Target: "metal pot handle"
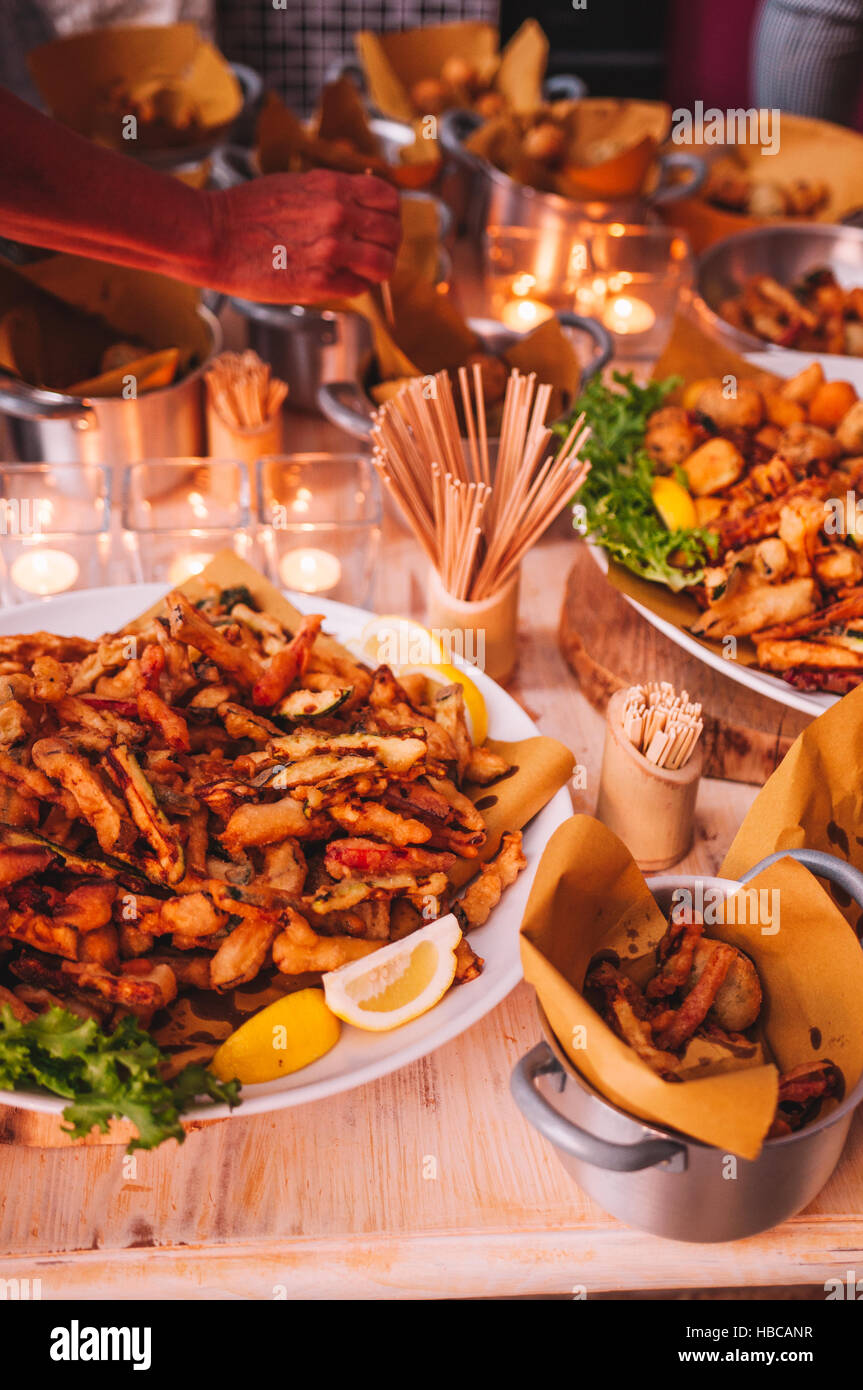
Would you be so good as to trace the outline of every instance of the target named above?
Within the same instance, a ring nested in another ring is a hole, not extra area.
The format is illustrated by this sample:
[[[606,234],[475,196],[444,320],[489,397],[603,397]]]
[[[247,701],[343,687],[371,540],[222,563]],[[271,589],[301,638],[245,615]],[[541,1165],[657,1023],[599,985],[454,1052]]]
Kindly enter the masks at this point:
[[[704,183],[707,173],[707,165],[703,158],[693,153],[684,151],[665,152],[658,156],[659,181],[656,187],[647,198],[650,205],[665,205],[695,194]],[[678,182],[671,181],[671,175],[680,169],[690,174],[686,180]]]
[[[579,329],[587,333],[592,339],[597,349],[597,353],[583,370],[583,381],[589,380],[605,367],[612,357],[614,350],[613,340],[608,330],[598,320],[582,316],[569,311],[557,311],[557,317],[562,327]]]
[[[316,398],[319,409],[327,420],[359,440],[369,440],[371,436],[373,407],[362,388],[355,381],[339,381],[320,384]]]
[[[242,63],[232,62],[230,66],[241,87],[243,100],[243,108],[247,111],[256,106],[261,99],[264,88],[263,78],[256,69]]]
[[[805,848],[781,850],[764,858],[739,879],[740,883],[745,884],[750,881],[765,868],[786,858],[791,858],[801,863],[819,877],[826,879],[845,891],[856,901],[859,906],[863,907],[863,873],[845,861],[827,852]]]
[[[543,99],[549,102],[561,100],[580,100],[586,96],[588,92],[587,85],[584,80],[574,74],[560,73],[547,77],[543,83],[542,89]]]
[[[12,377],[0,376],[0,410],[17,418],[30,420],[63,419],[71,421],[80,429],[96,428],[97,420],[95,410],[80,398],[38,388],[29,387]]]
[[[487,167],[486,162],[477,155],[465,148],[464,142],[482,123],[482,119],[477,113],[463,109],[453,109],[443,113],[438,119],[438,140],[445,153],[462,166],[469,169],[482,171]]]
[[[536,1089],[535,1083],[537,1076],[558,1072],[565,1075],[547,1043],[540,1042],[516,1064],[511,1077],[511,1094],[525,1118],[551,1143],[571,1156],[603,1169],[622,1172],[638,1171],[678,1158],[685,1166],[687,1150],[685,1145],[671,1140],[644,1140],[631,1145],[613,1143],[583,1130],[559,1113]]]

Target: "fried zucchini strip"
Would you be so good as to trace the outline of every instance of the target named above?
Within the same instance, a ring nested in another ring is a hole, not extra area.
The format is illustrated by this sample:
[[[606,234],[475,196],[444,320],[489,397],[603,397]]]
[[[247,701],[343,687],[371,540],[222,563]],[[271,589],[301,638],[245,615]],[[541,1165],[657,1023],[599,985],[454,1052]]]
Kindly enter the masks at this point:
[[[453,909],[464,930],[484,924],[501,897],[504,890],[512,884],[527,862],[523,852],[521,832],[509,832],[502,835],[500,847],[495,857],[483,866],[478,877],[471,882],[460,900]]]

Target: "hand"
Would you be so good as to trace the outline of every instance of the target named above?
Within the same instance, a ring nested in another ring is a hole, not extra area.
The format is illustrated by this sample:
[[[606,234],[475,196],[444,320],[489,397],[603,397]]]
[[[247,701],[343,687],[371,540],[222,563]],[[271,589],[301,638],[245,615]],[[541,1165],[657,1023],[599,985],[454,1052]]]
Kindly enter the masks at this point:
[[[209,193],[213,244],[207,282],[212,288],[244,298],[271,303],[315,303],[329,298],[354,296],[391,277],[401,234],[398,193],[389,183],[369,175],[352,175],[318,169],[304,174],[274,174],[225,190]]]

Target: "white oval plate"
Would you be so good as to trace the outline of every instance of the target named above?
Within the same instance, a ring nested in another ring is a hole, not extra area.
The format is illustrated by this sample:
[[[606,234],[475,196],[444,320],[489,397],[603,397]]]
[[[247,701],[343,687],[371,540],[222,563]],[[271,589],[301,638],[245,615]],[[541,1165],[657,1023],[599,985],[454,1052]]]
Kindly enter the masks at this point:
[[[689,654],[756,693],[789,707],[816,717],[839,700],[842,696],[824,692],[805,692],[796,689],[780,678],[722,657],[718,652],[701,644],[694,637],[658,616],[649,609],[625,594],[626,601],[652,625]],[[746,360],[756,367],[783,376],[791,377],[802,369],[802,359],[821,362],[827,380],[849,380],[863,399],[863,359],[824,354],[805,354],[785,349],[746,353]],[[588,541],[589,550],[603,573],[608,573],[608,557],[601,547]]]
[[[518,933],[529,892],[543,848],[556,828],[573,814],[567,787],[561,788],[525,829],[523,841],[528,865],[505,895],[487,923],[471,933],[471,941],[486,963],[480,978],[451,990],[430,1012],[390,1033],[372,1034],[343,1024],[341,1039],[331,1052],[304,1070],[274,1082],[244,1086],[242,1104],[232,1112],[224,1105],[194,1107],[189,1113],[217,1119],[232,1114],[242,1116],[299,1105],[357,1087],[411,1063],[462,1033],[506,997],[522,977]],[[95,638],[135,618],[166,592],[161,585],[149,584],[74,593],[0,612],[0,634],[9,635],[41,629],[60,634]],[[539,731],[518,704],[492,680],[471,666],[470,673],[486,700],[492,737],[512,741],[536,735]],[[327,629],[344,642],[356,638],[373,614],[314,596],[290,594],[299,609],[325,613]],[[38,1092],[0,1091],[0,1103],[59,1116],[67,1102]]]

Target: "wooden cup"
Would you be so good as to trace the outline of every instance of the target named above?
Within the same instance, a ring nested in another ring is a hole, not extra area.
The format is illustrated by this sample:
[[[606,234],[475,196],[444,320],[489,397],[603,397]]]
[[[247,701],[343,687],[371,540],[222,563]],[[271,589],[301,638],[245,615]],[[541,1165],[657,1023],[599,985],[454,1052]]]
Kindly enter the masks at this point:
[[[282,415],[281,410],[261,426],[238,428],[226,422],[216,408],[208,400],[206,416],[210,458],[229,458],[238,460],[250,465],[263,456],[280,453],[282,444]]]
[[[685,856],[692,844],[696,798],[703,765],[703,747],[699,739],[685,765],[677,770],[660,767],[645,758],[625,734],[622,721],[623,709],[629,691],[625,688],[616,692],[608,702],[606,731],[596,816],[625,842],[641,870],[660,871],[676,863]]]
[[[466,601],[454,597],[445,591],[436,570],[430,570],[428,600],[428,623],[433,630],[461,633],[463,645],[461,653],[481,667],[493,679],[503,684],[513,675],[518,659],[517,629],[520,573],[516,571],[511,580],[498,592],[487,599],[477,602]]]

